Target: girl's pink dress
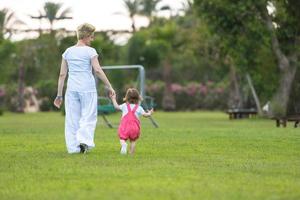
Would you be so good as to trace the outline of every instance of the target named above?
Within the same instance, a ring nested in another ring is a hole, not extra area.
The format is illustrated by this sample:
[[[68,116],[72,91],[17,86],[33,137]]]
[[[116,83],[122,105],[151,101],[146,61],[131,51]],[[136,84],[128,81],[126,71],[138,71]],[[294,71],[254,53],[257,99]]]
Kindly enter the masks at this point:
[[[134,141],[138,139],[140,135],[140,122],[138,118],[136,117],[135,113],[139,105],[137,103],[133,109],[132,111],[128,103],[126,104],[128,112],[125,116],[122,117],[121,122],[119,126],[118,132],[119,136],[120,139],[125,140],[130,139],[130,141]]]

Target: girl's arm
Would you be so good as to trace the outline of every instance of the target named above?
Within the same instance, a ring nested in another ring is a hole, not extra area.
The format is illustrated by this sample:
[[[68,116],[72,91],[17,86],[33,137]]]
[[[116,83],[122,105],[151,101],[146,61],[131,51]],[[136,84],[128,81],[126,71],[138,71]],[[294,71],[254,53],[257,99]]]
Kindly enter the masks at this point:
[[[111,96],[115,94],[115,92],[106,76],[101,67],[99,63],[98,58],[99,57],[95,56],[91,59],[91,63],[95,73],[103,82],[109,91]]]
[[[149,110],[143,114],[143,117],[150,117],[154,111],[153,108],[150,110]]]
[[[65,79],[67,75],[67,62],[63,59],[62,59],[60,71],[58,82],[57,96],[54,101],[54,105],[58,108],[60,108],[61,105],[63,101],[63,95],[62,97],[63,92],[63,88]]]

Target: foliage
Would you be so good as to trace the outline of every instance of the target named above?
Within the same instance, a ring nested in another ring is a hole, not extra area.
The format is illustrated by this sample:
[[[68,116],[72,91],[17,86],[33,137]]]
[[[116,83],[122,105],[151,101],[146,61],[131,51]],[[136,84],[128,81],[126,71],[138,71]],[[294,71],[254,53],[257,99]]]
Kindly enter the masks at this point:
[[[53,104],[53,100],[55,99],[57,92],[57,82],[52,80],[42,80],[36,85],[37,91],[38,91],[37,96],[40,100],[40,110],[42,111],[46,111],[55,110],[55,106]]]
[[[235,2],[231,0],[221,1],[217,0],[209,1],[196,1],[195,2],[199,16],[206,20],[209,28],[220,38],[219,43],[222,55],[225,57],[229,55],[233,59],[235,64],[239,71],[243,73],[248,72],[258,65],[256,58],[259,56],[258,52],[260,52],[262,48],[270,48],[270,35],[263,21],[259,19],[261,17],[256,8],[261,5],[262,1],[256,1],[256,4],[253,0],[243,1],[237,1]]]
[[[143,0],[141,1],[142,9],[142,13],[146,16],[150,18],[151,21],[152,19],[153,15],[154,17],[155,12],[157,12],[158,8],[157,9],[158,4],[163,0]]]
[[[16,45],[8,40],[2,40],[4,41],[0,41],[0,69],[1,73],[0,74],[0,84],[4,84],[10,81],[11,75],[16,67],[12,64],[12,63],[15,58],[16,54]]]
[[[221,83],[215,83],[212,81],[207,81],[206,83],[192,82],[186,82],[185,84],[175,83],[171,83],[171,90],[174,95],[176,103],[176,110],[195,110],[199,109],[206,110],[226,110],[227,106],[226,102],[228,90],[228,84],[220,82]],[[146,93],[151,96],[154,97],[157,109],[162,109],[161,101],[162,103],[163,94],[165,87],[165,83],[161,81],[157,81],[153,82],[147,82]]]
[[[13,32],[14,32],[13,27],[16,25],[24,24],[24,22],[16,18],[15,13],[9,10],[10,9],[2,8],[4,9],[0,10],[0,42],[2,42],[2,40],[6,38],[10,38],[11,37]]]
[[[299,46],[298,42],[299,34],[299,13],[295,11],[300,8],[298,1],[290,0],[285,1],[275,0],[270,1],[262,0],[256,1],[250,0],[242,1],[224,0],[226,1],[214,0],[195,0],[198,15],[207,21],[209,26],[214,32],[223,37],[221,42],[223,53],[230,56],[240,72],[250,72],[261,89],[265,85],[265,80],[260,82],[261,76],[258,72],[264,60],[258,53],[263,52],[268,54],[267,58],[273,65],[272,70],[269,63],[268,72],[269,80],[274,80],[280,78],[280,82],[272,81],[277,87],[275,92],[272,87],[264,87],[265,91],[274,96],[275,104],[281,104],[283,110],[286,110],[287,104],[290,94],[290,83],[287,84],[287,80],[294,80],[294,69],[298,68]],[[267,51],[273,52],[269,54]]]
[[[138,0],[123,0],[124,6],[126,9],[128,13],[129,17],[131,20],[132,21],[131,24],[132,31],[133,33],[136,32],[136,29],[134,17],[141,13],[140,5],[140,1]]]
[[[106,33],[102,32],[95,34],[95,38],[91,45],[95,48],[99,55],[99,59],[102,65],[117,65],[119,62],[123,57],[122,52],[120,46],[114,44],[113,42]],[[125,64],[121,62],[120,64]]]
[[[43,19],[43,18],[48,20],[50,25],[50,32],[52,36],[54,32],[53,27],[54,22],[57,21],[68,19],[72,19],[72,17],[67,16],[70,15],[71,11],[71,9],[69,8],[62,9],[63,4],[59,3],[49,2],[45,2],[42,11],[39,11],[39,16],[30,16],[34,19],[38,19],[39,20]]]
[[[5,88],[2,86],[0,86],[0,116],[3,115],[3,110],[4,108],[3,109],[4,105],[4,101],[6,94]]]
[[[244,80],[245,72],[249,73],[253,81],[254,86],[262,104],[270,100],[280,84],[281,73],[277,66],[277,60],[272,51],[271,38],[270,34],[266,27],[261,14],[261,10],[267,2],[263,0],[258,1],[248,0],[242,2],[229,0],[222,1],[216,0],[187,1],[181,12],[185,15],[174,15],[170,18],[161,18],[156,15],[161,7],[161,1],[135,0],[129,0],[125,2],[137,5],[138,12],[134,15],[147,15],[151,21],[149,27],[143,28],[134,32],[126,45],[122,46],[114,44],[111,33],[97,32],[91,46],[97,50],[102,65],[115,65],[142,64],[146,69],[146,76],[149,82],[157,83],[158,80],[162,80],[166,83],[177,84],[184,88],[193,83],[202,84],[211,81],[215,83],[225,84],[227,88],[230,76],[230,68],[225,58],[230,57],[237,70],[245,101],[249,101],[249,90],[245,89],[248,85]],[[0,41],[0,84],[9,84],[16,83],[19,78],[20,67],[24,65],[24,82],[26,86],[40,87],[41,82],[52,82],[55,91],[61,59],[61,54],[70,46],[74,45],[77,41],[74,35],[57,38],[50,34],[41,34],[39,38],[13,42],[6,40]],[[286,1],[274,1],[269,1],[269,6],[276,8],[272,14],[272,20],[277,23],[276,35],[284,52],[299,52],[298,48],[294,48],[295,38],[298,28],[299,15],[297,11],[298,5],[297,1],[292,0]],[[223,102],[209,104],[214,101],[215,95],[208,96],[205,101],[199,97],[199,105],[185,106],[191,104],[183,97],[174,93],[178,109],[191,108],[216,108],[218,103],[223,110],[229,96],[226,91],[219,100]],[[136,72],[110,72],[106,72],[114,87],[119,88],[122,96],[121,88],[125,85],[134,85]],[[66,18],[70,13],[68,9],[63,10],[61,3],[55,13],[56,18],[65,13]],[[156,94],[150,93],[156,97],[158,106],[161,106],[161,100],[165,94],[161,91]],[[45,17],[47,12],[41,12],[41,17]],[[51,96],[52,90],[45,96]],[[297,87],[298,79],[293,87]]]
[[[60,39],[58,44],[59,46],[59,51],[61,54],[69,47],[75,45],[77,41],[77,37],[75,35],[73,36],[67,36]]]
[[[17,85],[16,83],[12,83],[5,86],[4,106],[4,110],[8,110],[13,112],[17,112],[18,106],[18,90]]]

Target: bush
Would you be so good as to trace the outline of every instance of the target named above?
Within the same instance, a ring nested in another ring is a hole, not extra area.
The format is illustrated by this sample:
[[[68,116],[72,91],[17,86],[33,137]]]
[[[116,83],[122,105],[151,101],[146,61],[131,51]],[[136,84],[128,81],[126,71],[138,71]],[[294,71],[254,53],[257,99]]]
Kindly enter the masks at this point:
[[[48,99],[50,98],[45,97],[41,99],[40,102],[40,111],[50,111],[52,107],[52,102]]]
[[[171,90],[175,96],[176,104],[176,110],[194,110],[198,109],[217,110],[223,110],[227,108],[227,88],[226,84],[222,83],[216,83],[209,81],[205,83],[190,82],[184,85],[177,83],[171,83]],[[161,108],[161,104],[165,85],[161,80],[156,82],[148,82],[146,88],[146,94],[155,98],[155,103],[158,105],[157,108]]]
[[[0,115],[3,115],[3,109],[4,103],[5,93],[6,93],[3,85],[2,87],[1,85],[0,90]]]
[[[3,106],[10,111],[15,112],[17,112],[18,106],[18,88],[17,84],[7,84],[5,88],[5,93]]]
[[[152,82],[148,81],[145,87],[145,91],[147,96],[150,96],[154,98],[155,106],[156,109],[160,109],[162,108],[162,104],[163,94],[165,86],[165,83],[161,81]]]
[[[55,108],[53,104],[53,100],[55,99],[57,90],[57,82],[53,80],[44,80],[46,81],[41,81],[36,85],[37,91],[37,96],[40,100],[40,110],[42,111],[46,111],[55,110]]]

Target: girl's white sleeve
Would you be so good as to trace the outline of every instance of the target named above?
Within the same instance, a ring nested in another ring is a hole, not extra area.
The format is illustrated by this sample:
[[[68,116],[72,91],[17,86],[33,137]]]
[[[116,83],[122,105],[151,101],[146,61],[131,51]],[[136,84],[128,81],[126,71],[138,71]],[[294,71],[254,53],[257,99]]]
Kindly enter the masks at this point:
[[[124,108],[124,104],[125,106],[124,102],[123,104],[119,105],[119,109],[123,112]]]
[[[138,115],[140,116],[146,113],[145,112],[145,111],[142,106],[139,106],[137,110]]]

